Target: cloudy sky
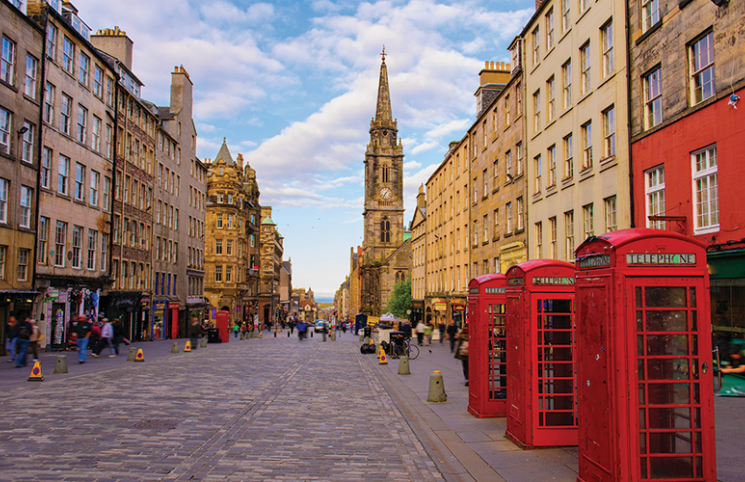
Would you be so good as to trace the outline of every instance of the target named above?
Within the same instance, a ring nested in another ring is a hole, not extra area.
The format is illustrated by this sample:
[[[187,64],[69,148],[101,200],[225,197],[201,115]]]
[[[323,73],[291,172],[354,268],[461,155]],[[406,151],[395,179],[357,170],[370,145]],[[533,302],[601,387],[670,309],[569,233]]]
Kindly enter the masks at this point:
[[[349,272],[349,248],[363,244],[363,161],[376,99],[381,49],[385,46],[393,109],[405,152],[405,225],[411,221],[417,191],[443,159],[449,142],[460,139],[475,118],[477,79],[485,61],[510,61],[507,46],[534,12],[534,0],[400,0],[364,2],[336,0],[252,2],[245,0],[126,0],[73,0],[81,18],[94,30],[118,26],[134,41],[133,71],[144,82],[143,97],[159,105],[168,105],[172,66],[183,65],[194,83],[194,118],[199,136],[197,154],[201,159],[214,158],[224,137],[234,157],[240,152],[257,172],[262,204],[274,207],[272,217],[284,238],[285,258],[293,261],[293,286],[314,289],[317,298],[331,297]]]

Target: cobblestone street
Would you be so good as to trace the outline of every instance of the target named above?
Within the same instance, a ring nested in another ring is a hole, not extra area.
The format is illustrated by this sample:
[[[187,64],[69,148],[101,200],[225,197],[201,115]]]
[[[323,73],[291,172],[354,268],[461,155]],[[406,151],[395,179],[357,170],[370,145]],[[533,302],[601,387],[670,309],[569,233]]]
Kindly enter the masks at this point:
[[[101,370],[77,364],[75,354],[68,354],[70,374],[52,375],[54,357],[44,357],[45,382],[16,384],[0,396],[3,417],[0,423],[0,481],[199,481],[203,480],[252,481],[276,480],[309,481],[384,480],[393,481],[421,481],[442,480],[439,470],[409,427],[368,363],[359,353],[359,342],[348,334],[345,340],[322,343],[317,336],[304,343],[282,335],[215,345],[189,352],[148,359],[148,344],[144,344],[146,363],[128,363],[118,359],[116,365],[93,359]],[[78,367],[88,371],[76,375]]]

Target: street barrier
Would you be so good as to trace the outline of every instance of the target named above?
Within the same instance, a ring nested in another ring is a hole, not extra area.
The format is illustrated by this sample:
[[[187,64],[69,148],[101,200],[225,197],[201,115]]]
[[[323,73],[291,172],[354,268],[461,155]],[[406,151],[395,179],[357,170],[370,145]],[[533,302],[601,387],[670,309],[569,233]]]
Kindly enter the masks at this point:
[[[444,386],[444,382],[443,377],[440,371],[436,369],[430,377],[429,383],[428,396],[427,401],[434,403],[441,403],[447,401],[447,397]]]
[[[31,373],[28,379],[28,381],[43,381],[44,379],[41,369],[41,362],[37,361],[35,361]]]
[[[404,355],[399,358],[398,375],[410,375],[411,373],[410,371],[409,360],[408,356]]]
[[[68,372],[67,359],[67,355],[57,355],[57,357],[53,374],[67,374]]]

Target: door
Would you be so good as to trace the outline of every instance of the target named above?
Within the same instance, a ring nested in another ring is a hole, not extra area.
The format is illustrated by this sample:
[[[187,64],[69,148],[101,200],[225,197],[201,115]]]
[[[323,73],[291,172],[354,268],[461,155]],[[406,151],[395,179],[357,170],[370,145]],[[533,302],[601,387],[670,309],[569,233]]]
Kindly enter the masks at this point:
[[[638,476],[641,480],[670,481],[703,481],[713,468],[714,459],[713,452],[706,447],[713,446],[713,405],[710,367],[711,363],[711,344],[708,323],[698,323],[705,311],[707,293],[700,278],[684,278],[662,279],[649,278],[642,280],[628,280],[627,291],[630,320],[635,320],[635,327],[629,330],[636,339],[629,347],[635,347],[637,396],[631,399],[636,401],[639,463]]]
[[[488,367],[488,401],[505,401],[507,395],[506,346],[506,331],[505,327],[506,319],[506,311],[504,302],[498,303],[489,300],[487,314],[487,325],[488,343],[487,347]]]

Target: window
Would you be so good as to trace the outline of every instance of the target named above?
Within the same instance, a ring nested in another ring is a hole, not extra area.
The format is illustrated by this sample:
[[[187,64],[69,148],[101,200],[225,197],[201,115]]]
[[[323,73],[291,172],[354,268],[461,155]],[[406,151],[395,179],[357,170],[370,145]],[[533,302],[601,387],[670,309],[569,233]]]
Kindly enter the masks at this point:
[[[611,20],[601,28],[601,37],[603,53],[602,61],[603,67],[603,78],[607,78],[614,70],[613,53],[613,30],[612,32],[613,24]]]
[[[253,235],[250,235],[250,245],[251,247],[255,247],[255,235],[251,234]]]
[[[541,111],[541,102],[540,89],[533,94],[534,121],[534,133],[538,133],[541,128],[541,117],[540,119]]]
[[[553,76],[546,82],[547,112],[547,124],[555,120],[555,80]]]
[[[106,79],[106,103],[109,107],[113,107],[114,103],[114,79],[107,76]]]
[[[714,77],[714,57],[713,34],[711,31],[690,46],[690,67],[691,77],[692,99],[694,105],[713,96],[715,92]]]
[[[572,91],[571,87],[572,83],[572,78],[571,59],[562,65],[562,103],[563,109],[569,108],[572,104]]]
[[[646,123],[646,128],[649,129],[661,123],[662,119],[662,113],[661,78],[661,70],[659,67],[644,78],[645,115]]]
[[[25,228],[31,228],[31,212],[33,193],[33,189],[25,186],[21,186],[20,209],[20,215],[19,226]]]
[[[510,234],[511,234],[513,230],[512,223],[512,203],[510,202],[505,205],[505,210],[507,218],[506,221],[506,232]]]
[[[17,274],[17,281],[28,281],[28,266],[30,255],[30,250],[26,249],[19,249],[18,267]]]
[[[56,90],[54,85],[46,81],[45,87],[44,100],[43,115],[43,119],[45,123],[52,124],[54,117],[54,112],[55,92]]]
[[[76,163],[75,174],[74,191],[74,195],[75,199],[80,201],[84,200],[85,169],[85,166],[79,163]]]
[[[487,171],[488,170],[484,169],[482,174],[483,190],[483,195],[485,198],[488,194],[488,176]]]
[[[478,243],[478,233],[477,222],[475,219],[473,222],[472,235],[473,233],[473,244],[475,247]],[[442,247],[442,242],[441,245]]]
[[[0,223],[8,223],[8,199],[9,195],[10,183],[8,180],[0,178]]]
[[[77,130],[76,135],[78,142],[85,144],[87,139],[87,118],[88,110],[84,107],[78,104],[78,109]]]
[[[4,36],[2,38],[2,48],[0,56],[0,79],[6,83],[12,85],[14,84],[15,54],[16,44]]]
[[[71,123],[71,118],[72,100],[70,97],[63,93],[61,97],[61,102],[60,111],[61,115],[60,122],[60,128],[65,134],[70,135]]]
[[[0,152],[10,154],[11,131],[12,127],[12,114],[8,111],[0,107]]]
[[[554,215],[554,217],[549,218],[549,258],[553,259],[557,259],[557,219]]]
[[[572,0],[561,0],[561,7],[562,29],[562,33],[568,31],[571,26],[571,22],[570,1]]]
[[[587,123],[581,126],[583,155],[582,170],[588,169],[592,167],[593,158],[592,151],[592,126],[591,122],[587,122]]]
[[[215,254],[217,255],[221,255],[223,251],[222,248],[222,239],[216,239],[215,242]]]
[[[547,187],[552,187],[556,185],[556,147],[557,146],[553,145],[547,149],[547,170],[548,172]]]
[[[74,60],[74,44],[69,38],[65,36],[63,40],[63,59],[62,66],[65,70],[71,74],[73,73]]]
[[[97,97],[102,98],[103,94],[103,82],[104,76],[103,71],[100,66],[96,65],[94,67],[94,90],[93,88],[94,93]]]
[[[665,228],[665,222],[661,220],[650,220],[649,218],[653,216],[661,216],[665,214],[665,181],[664,164],[648,170],[644,172],[645,180],[646,212],[647,218],[646,226],[650,228],[661,229]]]
[[[603,138],[604,136],[603,154],[605,158],[615,156],[616,152],[615,114],[614,106],[612,106],[602,112],[603,124]]]
[[[40,183],[42,188],[50,188],[51,167],[53,152],[52,150],[45,146],[42,151],[41,168]]]
[[[511,121],[511,110],[510,95],[508,94],[506,95],[505,96],[504,104],[505,118],[505,126],[506,126],[510,125]]]
[[[543,259],[543,254],[542,247],[543,245],[542,240],[543,236],[542,227],[542,222],[538,222],[534,224],[535,228],[535,255],[536,259]]]
[[[493,227],[494,237],[496,238],[499,234],[499,209],[495,209],[493,212]]]
[[[554,15],[553,8],[548,11],[545,16],[546,32],[546,47],[547,53],[554,45]]]
[[[68,183],[70,162],[69,158],[65,156],[60,154],[58,164],[58,193],[65,195],[68,195]]]
[[[108,257],[109,235],[106,233],[102,233],[101,240],[101,263],[100,261],[101,271],[107,271],[108,261]]]
[[[106,210],[109,210],[111,206],[111,178],[104,175],[103,198],[103,203],[102,207]]]
[[[7,246],[0,246],[0,280],[4,280],[5,278],[5,270],[6,262],[7,250]]]
[[[660,21],[659,0],[642,0],[642,31],[645,32],[655,25]]]
[[[232,282],[232,266],[226,266],[225,279],[226,282]]]
[[[695,234],[717,231],[719,230],[718,185],[718,170],[716,145],[692,152],[694,204]]]
[[[517,166],[517,176],[518,176],[522,175],[524,170],[523,159],[523,155],[522,142],[518,142],[516,145]]]
[[[483,236],[483,242],[485,243],[489,241],[489,230],[488,215],[483,215],[483,229],[484,227]]]
[[[584,12],[588,9],[590,5],[590,1],[588,0],[579,0],[579,8],[580,12]]]
[[[41,265],[47,265],[47,257],[49,234],[49,218],[41,216],[39,219],[37,230],[38,234],[37,239],[37,263]]]
[[[217,214],[216,217],[216,227],[218,228],[222,228],[223,226],[223,215],[221,214]]]
[[[570,134],[563,138],[564,162],[564,179],[568,179],[573,177],[573,136],[574,135]]]
[[[215,267],[215,282],[222,282],[222,267],[223,266],[219,265]]]
[[[105,153],[107,158],[112,159],[113,151],[112,149],[113,145],[113,128],[111,124],[107,123],[106,126],[105,134],[106,148]]]
[[[34,142],[35,126],[25,121],[24,124],[25,131],[22,135],[22,148],[21,159],[26,162],[32,163],[34,158],[34,154],[33,150]]]
[[[517,198],[517,230],[522,230],[524,227],[523,220],[524,208],[524,204],[523,199],[524,198],[521,197]]]
[[[586,239],[594,235],[594,222],[593,215],[594,211],[592,202],[590,204],[583,206],[583,218],[584,238]]]
[[[89,233],[88,239],[87,250],[87,257],[86,268],[89,270],[94,270],[96,266],[96,258],[97,236],[98,232],[94,230],[89,229],[88,233]]]
[[[92,144],[91,146],[94,151],[100,152],[101,130],[102,123],[101,119],[94,115],[93,117],[92,130]]]
[[[542,168],[541,164],[542,164],[541,156],[540,154],[534,157],[534,193],[536,194],[541,192],[542,180]]]
[[[581,95],[585,95],[589,93],[591,88],[591,78],[590,71],[591,67],[590,50],[590,45],[587,41],[580,49],[581,84]]]
[[[65,258],[66,250],[65,252],[66,243],[67,227],[67,223],[59,221],[58,220],[56,224],[55,235],[55,251],[54,249],[55,260],[54,265],[57,267],[65,267]]]
[[[91,170],[90,182],[89,199],[90,204],[94,206],[98,206],[98,200],[100,180],[100,175],[98,172]]]
[[[605,214],[605,231],[610,232],[614,231],[618,229],[617,225],[616,206],[616,196],[612,196],[604,200]]]
[[[226,240],[226,255],[232,255],[233,240],[229,240]]]
[[[573,209],[564,213],[564,219],[565,241],[566,251],[565,255],[567,260],[574,260],[574,214]]]
[[[25,95],[33,99],[37,99],[37,86],[38,66],[39,64],[37,59],[32,56],[27,54],[26,61],[25,78],[24,91]]]
[[[534,66],[540,63],[540,34],[539,27],[537,27],[532,31],[533,53],[533,64]]]
[[[517,83],[515,88],[516,106],[516,115],[517,117],[521,116],[523,112],[522,93],[521,83]]]
[[[51,23],[47,25],[46,48],[46,55],[52,59],[52,60],[56,60],[57,36],[58,32],[58,28]]]
[[[232,214],[228,214],[227,221],[227,227],[228,229],[232,229],[233,227],[233,222],[232,224],[233,216]],[[173,208],[171,205],[171,215],[173,215]]]
[[[381,243],[382,242],[390,242],[390,221],[386,218],[385,218],[381,221],[380,226],[381,233],[380,238]]]
[[[79,80],[83,85],[88,86],[89,84],[89,80],[90,58],[81,52],[79,60]]]

